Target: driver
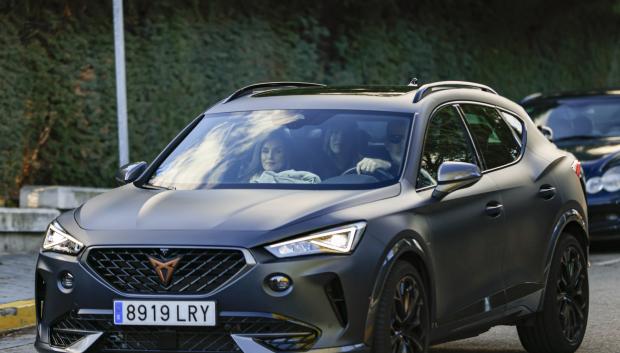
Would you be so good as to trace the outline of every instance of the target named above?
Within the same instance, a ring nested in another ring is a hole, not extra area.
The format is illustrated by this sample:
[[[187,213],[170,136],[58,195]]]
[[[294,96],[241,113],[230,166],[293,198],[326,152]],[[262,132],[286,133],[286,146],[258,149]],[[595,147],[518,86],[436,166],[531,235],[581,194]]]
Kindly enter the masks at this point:
[[[384,158],[376,158],[364,157],[356,166],[357,174],[366,173],[372,173],[379,169],[384,170],[394,176],[398,174],[403,161],[406,139],[406,122],[401,120],[391,120],[387,126],[385,147],[388,153]]]

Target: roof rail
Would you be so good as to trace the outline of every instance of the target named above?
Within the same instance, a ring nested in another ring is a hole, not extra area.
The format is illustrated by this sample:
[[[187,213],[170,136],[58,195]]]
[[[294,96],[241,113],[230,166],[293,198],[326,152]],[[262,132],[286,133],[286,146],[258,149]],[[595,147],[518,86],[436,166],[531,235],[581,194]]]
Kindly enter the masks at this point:
[[[223,103],[226,103],[243,96],[254,93],[256,90],[265,88],[265,89],[282,87],[280,88],[289,87],[322,87],[326,85],[322,84],[305,82],[264,82],[250,85],[242,88],[236,91],[223,101]]]
[[[414,98],[413,103],[416,103],[423,99],[423,98],[437,90],[454,89],[462,88],[473,89],[477,89],[494,94],[498,94],[497,92],[488,86],[476,83],[463,81],[442,81],[438,82],[432,83],[422,85],[416,92]]]

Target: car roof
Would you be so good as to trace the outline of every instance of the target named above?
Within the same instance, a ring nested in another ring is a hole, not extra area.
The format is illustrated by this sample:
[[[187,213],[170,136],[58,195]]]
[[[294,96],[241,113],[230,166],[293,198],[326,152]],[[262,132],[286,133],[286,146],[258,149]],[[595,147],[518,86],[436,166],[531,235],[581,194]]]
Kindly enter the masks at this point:
[[[446,96],[447,93],[465,93],[469,96],[479,96],[485,98],[503,98],[489,87],[475,83],[460,81],[442,81],[420,85],[332,86],[302,82],[285,82],[259,83],[242,88],[213,106],[205,113],[218,113],[257,110],[292,109],[340,109],[402,112],[412,112],[421,106],[423,102],[436,100],[427,97]]]
[[[227,112],[251,110],[284,109],[334,109],[377,110],[407,112],[412,111],[413,92],[418,88],[411,86],[322,86],[318,87],[285,87],[254,92],[231,99],[226,98],[207,111],[207,113]]]

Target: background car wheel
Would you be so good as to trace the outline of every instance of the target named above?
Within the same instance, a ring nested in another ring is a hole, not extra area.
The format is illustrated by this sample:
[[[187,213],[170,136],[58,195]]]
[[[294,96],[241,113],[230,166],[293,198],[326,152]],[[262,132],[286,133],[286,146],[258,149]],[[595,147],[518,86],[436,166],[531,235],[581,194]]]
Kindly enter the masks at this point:
[[[423,280],[416,268],[406,262],[397,262],[388,277],[380,299],[375,324],[375,332],[373,352],[378,353],[426,353],[428,348],[430,324],[429,317],[429,309],[427,293]]]
[[[572,353],[578,349],[584,337],[587,324],[589,304],[589,289],[587,267],[587,263],[582,246],[573,235],[565,234],[558,247],[554,256],[545,293],[543,310],[536,315],[531,325],[517,325],[520,340],[525,349],[531,353]]]

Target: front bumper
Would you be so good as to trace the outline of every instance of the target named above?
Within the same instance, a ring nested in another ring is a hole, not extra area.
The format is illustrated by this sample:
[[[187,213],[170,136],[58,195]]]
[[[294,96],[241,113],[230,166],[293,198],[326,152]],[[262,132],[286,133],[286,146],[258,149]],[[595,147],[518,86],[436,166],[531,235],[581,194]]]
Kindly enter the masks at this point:
[[[275,352],[267,348],[250,338],[241,336],[233,336],[235,341],[240,350],[237,352],[248,353],[275,353]],[[309,353],[371,353],[370,348],[363,344],[358,344],[356,345],[317,349],[313,349],[304,352]],[[42,342],[38,342],[34,344],[38,352],[44,353],[77,352],[83,352],[86,350],[79,350],[84,347],[74,347],[70,350],[60,350]],[[93,336],[92,339],[93,343],[87,342],[83,343],[87,350],[89,344],[93,344],[100,336]]]
[[[370,262],[357,259],[353,256],[320,256],[297,258],[284,261],[273,261],[268,255],[254,252],[259,260],[228,283],[207,295],[140,295],[123,293],[98,276],[83,258],[45,252],[39,255],[36,272],[37,332],[36,347],[39,352],[221,352],[261,353],[303,351],[318,353],[357,352],[370,352],[363,341],[369,294],[373,284],[370,276],[359,276],[359,273],[371,273]],[[213,300],[217,302],[218,314],[218,326],[185,328],[160,326],[145,327],[114,326],[112,318],[112,302],[119,299],[164,300]],[[285,295],[276,295],[264,285],[265,278],[272,273],[285,273],[293,279],[293,289]],[[64,289],[58,280],[65,271],[73,275],[74,287],[70,290]],[[340,296],[329,294],[336,280],[344,290]],[[335,304],[334,300],[341,300],[341,304]],[[342,307],[344,302],[344,322]]]

